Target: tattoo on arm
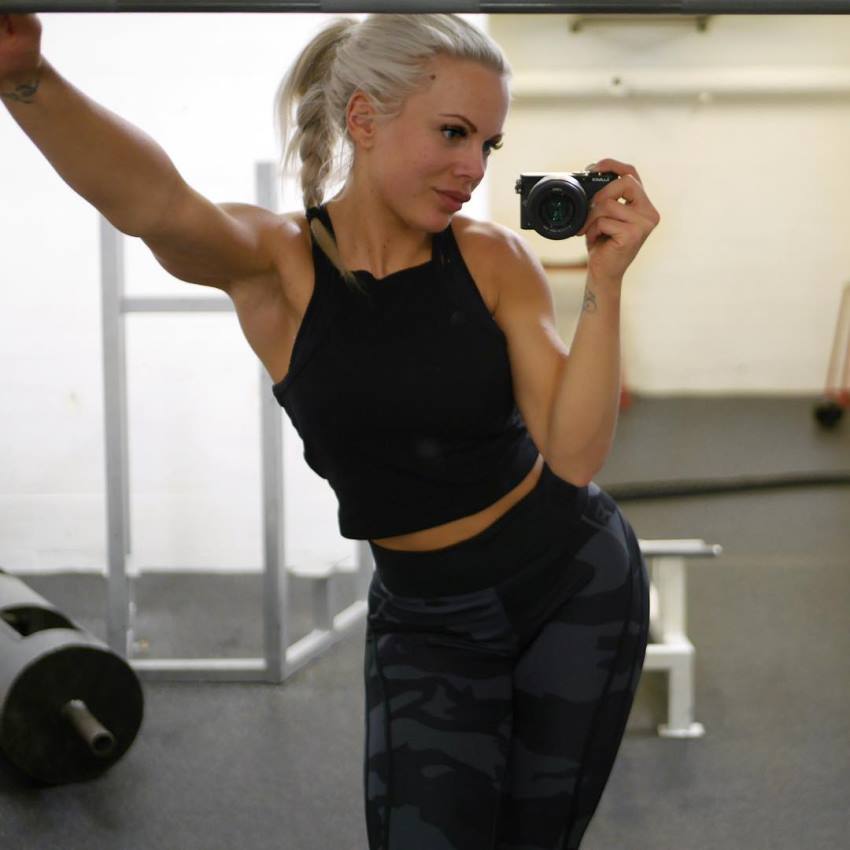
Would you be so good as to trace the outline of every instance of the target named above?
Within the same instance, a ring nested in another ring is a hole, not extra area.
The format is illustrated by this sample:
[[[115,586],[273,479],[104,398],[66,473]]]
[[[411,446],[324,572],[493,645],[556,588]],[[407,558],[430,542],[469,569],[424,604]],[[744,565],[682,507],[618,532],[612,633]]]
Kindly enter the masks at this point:
[[[597,303],[595,294],[588,288],[585,289],[582,312],[595,312],[597,309]]]
[[[40,85],[40,77],[36,77],[33,81],[17,84],[11,92],[0,91],[0,98],[27,104],[33,103],[35,95]]]

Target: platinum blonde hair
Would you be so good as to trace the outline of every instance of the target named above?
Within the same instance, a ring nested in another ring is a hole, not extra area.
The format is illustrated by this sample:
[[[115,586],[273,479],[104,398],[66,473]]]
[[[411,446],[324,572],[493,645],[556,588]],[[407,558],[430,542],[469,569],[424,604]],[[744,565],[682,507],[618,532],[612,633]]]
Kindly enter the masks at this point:
[[[327,185],[353,168],[354,148],[347,133],[346,114],[350,98],[358,88],[369,95],[380,117],[390,120],[400,114],[407,98],[427,85],[426,65],[438,55],[473,60],[509,78],[513,73],[500,47],[491,37],[461,17],[451,14],[379,14],[369,15],[362,20],[338,16],[320,30],[303,49],[280,82],[273,102],[280,150],[279,176],[298,173],[305,209],[322,203]],[[360,288],[353,274],[343,266],[334,238],[316,217],[310,227],[318,243],[349,284]],[[297,172],[292,168],[298,158],[301,164]]]

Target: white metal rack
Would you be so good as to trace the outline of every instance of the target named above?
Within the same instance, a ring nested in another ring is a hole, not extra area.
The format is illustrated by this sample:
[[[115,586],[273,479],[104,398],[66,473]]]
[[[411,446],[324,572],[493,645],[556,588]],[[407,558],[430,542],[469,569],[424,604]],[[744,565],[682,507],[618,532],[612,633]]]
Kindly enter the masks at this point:
[[[358,600],[339,613],[333,614],[333,580],[338,568],[334,565],[287,565],[284,570],[284,503],[281,410],[272,393],[272,381],[260,365],[262,484],[264,541],[264,656],[259,658],[145,659],[133,658],[134,581],[141,573],[132,560],[129,503],[128,423],[125,316],[135,313],[176,313],[233,312],[231,300],[218,297],[126,297],[125,291],[123,235],[101,217],[100,239],[101,245],[102,313],[104,371],[107,511],[107,638],[109,646],[129,662],[143,679],[193,681],[201,680],[282,682],[345,636],[366,614],[365,596],[373,565],[367,541],[359,543],[357,553]],[[313,583],[313,630],[290,647],[287,625],[287,573],[307,576]],[[273,162],[257,162],[255,170],[257,204],[273,210],[276,205]]]

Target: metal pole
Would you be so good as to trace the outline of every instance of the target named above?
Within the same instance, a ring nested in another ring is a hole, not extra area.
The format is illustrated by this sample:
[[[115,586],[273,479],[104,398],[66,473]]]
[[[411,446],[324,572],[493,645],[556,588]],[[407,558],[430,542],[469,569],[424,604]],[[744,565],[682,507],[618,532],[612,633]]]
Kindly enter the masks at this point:
[[[339,13],[389,12],[404,13],[445,12],[463,13],[600,14],[626,13],[699,15],[710,14],[850,14],[850,0],[0,0],[0,12],[262,12]]]
[[[258,367],[260,397],[263,529],[264,543],[264,591],[263,595],[264,637],[264,653],[267,669],[267,682],[282,683],[288,676],[286,654],[289,644],[288,572],[285,562],[285,497],[283,471],[283,439],[281,409],[272,392],[272,381],[261,362]],[[277,210],[277,194],[275,190],[275,171],[273,162],[261,161],[255,164],[255,190],[258,205],[269,210]]]
[[[131,549],[130,531],[128,426],[125,318],[122,305],[125,293],[123,237],[105,217],[99,216],[100,230],[104,403],[104,416],[108,571],[107,576],[108,598],[107,630],[109,647],[124,659],[132,655],[130,610],[132,590],[127,572],[127,556]]]

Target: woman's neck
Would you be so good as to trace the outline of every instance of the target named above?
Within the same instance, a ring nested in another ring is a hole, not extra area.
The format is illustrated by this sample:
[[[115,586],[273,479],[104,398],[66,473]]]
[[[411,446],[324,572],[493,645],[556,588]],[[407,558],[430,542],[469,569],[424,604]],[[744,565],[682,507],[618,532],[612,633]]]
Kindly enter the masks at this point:
[[[425,231],[412,229],[374,195],[365,199],[357,197],[352,191],[341,193],[325,204],[332,221],[338,248],[345,267],[352,270],[366,270],[377,278],[382,278],[397,271],[419,265],[428,261],[431,256],[433,235]]]

